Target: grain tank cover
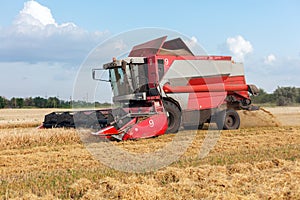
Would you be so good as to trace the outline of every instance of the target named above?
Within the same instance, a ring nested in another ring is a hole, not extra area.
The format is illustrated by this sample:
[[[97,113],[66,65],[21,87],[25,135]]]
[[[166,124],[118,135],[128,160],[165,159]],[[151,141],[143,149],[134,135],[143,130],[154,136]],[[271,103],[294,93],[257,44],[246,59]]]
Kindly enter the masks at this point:
[[[189,56],[194,56],[194,55],[190,49],[187,46],[181,38],[178,38],[168,41],[165,42],[159,51],[157,55],[172,55]]]
[[[130,53],[128,57],[147,57],[155,55],[167,55],[192,56],[194,55],[181,38],[178,38],[171,40],[165,42],[167,36],[166,36],[159,38],[149,41],[145,43],[134,46]]]
[[[164,37],[159,38],[149,41],[145,43],[134,46],[129,54],[128,58],[129,57],[146,57],[154,55],[156,55],[164,43],[167,37],[168,36],[164,36]]]

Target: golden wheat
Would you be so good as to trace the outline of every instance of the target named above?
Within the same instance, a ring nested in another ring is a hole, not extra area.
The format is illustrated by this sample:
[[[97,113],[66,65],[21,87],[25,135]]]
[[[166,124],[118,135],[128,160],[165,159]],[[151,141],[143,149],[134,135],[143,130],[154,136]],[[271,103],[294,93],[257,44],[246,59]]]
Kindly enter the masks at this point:
[[[10,149],[30,147],[44,145],[66,144],[79,143],[80,139],[74,129],[68,129],[64,130],[58,129],[49,129],[23,128],[16,128],[12,129],[11,128],[7,129],[0,129],[0,150],[6,149]]]
[[[256,123],[261,123],[262,127],[245,127],[239,130],[227,131],[222,131],[219,141],[209,155],[203,159],[198,159],[199,151],[206,134],[207,130],[198,131],[191,145],[178,161],[169,166],[154,172],[137,174],[116,171],[103,165],[93,158],[81,142],[76,130],[72,129],[41,129],[29,128],[23,125],[31,121],[25,118],[16,123],[15,127],[4,126],[0,130],[0,198],[5,199],[201,199],[205,198],[210,199],[300,199],[300,126],[282,126],[276,127],[276,120],[269,114],[259,112],[243,113],[242,120],[249,115],[252,121],[256,119]],[[136,153],[151,152],[162,148],[176,136],[171,134],[156,138],[133,141],[113,142],[113,144],[127,151]],[[12,116],[16,114],[5,111],[8,116],[2,116],[2,119],[13,121]],[[39,111],[35,119],[43,119],[44,111]],[[23,110],[23,114],[28,117],[33,111]],[[183,134],[189,134],[185,130]],[[22,119],[19,111],[18,116]]]
[[[36,127],[41,124],[44,120],[45,115],[55,111],[59,111],[59,109],[0,109],[0,129],[7,128],[21,128]]]

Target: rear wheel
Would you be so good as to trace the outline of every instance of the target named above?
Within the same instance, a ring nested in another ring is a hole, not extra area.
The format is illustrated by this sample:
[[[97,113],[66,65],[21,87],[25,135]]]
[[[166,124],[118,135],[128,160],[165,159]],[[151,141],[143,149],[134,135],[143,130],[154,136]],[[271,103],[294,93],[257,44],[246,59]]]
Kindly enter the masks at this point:
[[[164,106],[166,111],[168,115],[168,128],[166,132],[167,133],[177,133],[180,127],[181,121],[181,112],[177,105],[169,101],[164,101]]]
[[[216,122],[217,124],[218,129],[220,130],[224,129],[225,130],[231,130],[238,129],[240,126],[240,118],[238,114],[235,110],[231,109],[228,110],[219,112],[217,118]]]

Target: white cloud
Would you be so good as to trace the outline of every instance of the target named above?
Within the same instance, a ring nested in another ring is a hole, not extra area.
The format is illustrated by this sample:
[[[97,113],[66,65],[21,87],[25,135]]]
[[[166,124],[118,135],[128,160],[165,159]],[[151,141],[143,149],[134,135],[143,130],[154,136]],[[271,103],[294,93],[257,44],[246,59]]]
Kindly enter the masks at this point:
[[[54,18],[53,17],[50,9],[42,5],[35,1],[32,0],[24,3],[24,8],[20,11],[19,16],[15,22],[17,23],[21,22],[22,23],[24,18],[29,20],[25,22],[33,25],[37,25],[36,23],[37,21],[41,23],[41,25],[45,26],[49,24],[56,25],[57,25]]]
[[[253,52],[253,48],[251,43],[243,38],[243,37],[239,35],[235,37],[232,37],[228,38],[226,42],[228,47],[229,47],[229,50],[234,54],[234,58],[238,61],[244,61],[244,57],[248,54],[252,52]]]
[[[72,22],[68,22],[61,24],[57,24],[52,14],[50,9],[42,5],[35,1],[31,0],[29,1],[24,3],[24,7],[23,8],[16,17],[13,23],[14,26],[21,32],[26,34],[27,33],[32,33],[32,30],[36,30],[41,31],[40,29],[45,30],[43,29],[47,29],[48,36],[62,30],[62,28],[64,32],[74,30],[76,30],[77,26],[73,23]]]
[[[49,8],[42,5],[35,1],[31,0],[24,3],[24,7],[18,14],[12,24],[8,27],[2,27],[0,34],[0,40],[2,41],[0,45],[0,61],[8,62],[39,62],[50,61],[57,62],[61,61],[66,62],[81,62],[92,48],[93,48],[108,35],[106,31],[102,32],[98,31],[92,32],[87,31],[77,26],[71,22],[67,22],[60,24],[57,23]]]
[[[264,58],[264,63],[268,65],[272,65],[276,60],[277,59],[274,54],[272,54],[268,55],[268,56]]]
[[[2,72],[0,75],[0,83],[3,87],[0,90],[0,94],[9,98],[12,96],[20,96],[24,97],[28,96],[47,95],[58,95],[63,98],[68,99],[72,94],[73,83],[80,65],[92,49],[107,37],[109,33],[106,31],[100,31],[90,32],[81,28],[71,22],[57,23],[50,9],[33,0],[24,3],[24,7],[16,16],[14,21],[8,27],[0,27],[0,68]],[[91,72],[89,70],[89,79]],[[6,84],[11,82],[15,84]]]

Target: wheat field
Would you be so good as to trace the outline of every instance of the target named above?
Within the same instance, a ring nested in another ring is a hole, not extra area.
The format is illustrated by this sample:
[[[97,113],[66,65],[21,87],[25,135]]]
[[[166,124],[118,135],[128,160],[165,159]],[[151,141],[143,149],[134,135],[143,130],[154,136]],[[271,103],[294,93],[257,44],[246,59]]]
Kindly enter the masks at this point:
[[[205,158],[199,158],[199,152],[208,130],[198,130],[193,141],[180,159],[161,169],[150,172],[139,173],[118,171],[110,168],[98,161],[84,146],[77,131],[73,129],[35,129],[43,120],[44,114],[54,111],[46,109],[0,110],[0,198],[5,199],[300,199],[300,108],[266,108],[255,112],[240,111],[241,121],[241,129],[232,131],[222,131],[219,140],[210,153]],[[112,142],[113,145],[130,153],[151,152],[163,147],[174,138],[174,133],[155,138],[132,141]],[[182,130],[180,133],[188,135],[189,131]]]

